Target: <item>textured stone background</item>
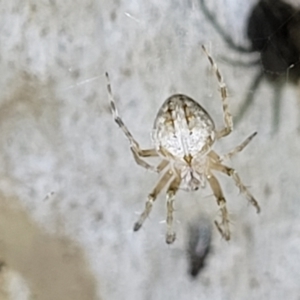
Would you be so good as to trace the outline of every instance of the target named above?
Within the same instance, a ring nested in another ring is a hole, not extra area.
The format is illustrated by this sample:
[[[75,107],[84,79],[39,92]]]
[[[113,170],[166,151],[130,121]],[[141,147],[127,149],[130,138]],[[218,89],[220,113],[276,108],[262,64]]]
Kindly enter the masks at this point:
[[[249,112],[231,135],[216,145],[218,152],[225,153],[255,130],[259,134],[245,150],[233,159],[232,163],[258,200],[263,211],[259,216],[238,191],[230,179],[219,175],[227,199],[232,221],[232,241],[224,242],[214,228],[212,238],[213,250],[207,261],[207,267],[195,281],[189,277],[185,249],[188,223],[201,214],[212,220],[218,217],[218,208],[210,190],[191,193],[179,192],[176,200],[177,240],[173,246],[167,246],[164,241],[165,225],[160,223],[166,216],[164,197],[161,195],[144,227],[137,233],[132,232],[133,223],[144,206],[146,196],[157,180],[157,176],[135,165],[126,140],[112,119],[108,105],[104,72],[109,71],[115,96],[123,119],[142,146],[150,146],[149,134],[156,112],[166,97],[175,92],[185,93],[202,103],[216,121],[218,127],[222,125],[221,104],[216,83],[200,45],[205,44],[218,62],[229,88],[231,112],[236,113],[256,70],[230,66],[220,62],[222,54],[239,60],[246,57],[229,50],[203,16],[196,1],[117,1],[91,0],[76,1],[30,0],[0,1],[0,256],[1,262],[0,299],[26,300],[33,299],[81,299],[156,299],[300,299],[300,272],[299,257],[300,249],[299,196],[300,168],[297,89],[289,86],[284,90],[279,133],[272,135],[272,88],[267,84],[262,85]],[[254,1],[230,0],[215,0],[210,3],[220,21],[237,42],[243,43],[244,23]]]

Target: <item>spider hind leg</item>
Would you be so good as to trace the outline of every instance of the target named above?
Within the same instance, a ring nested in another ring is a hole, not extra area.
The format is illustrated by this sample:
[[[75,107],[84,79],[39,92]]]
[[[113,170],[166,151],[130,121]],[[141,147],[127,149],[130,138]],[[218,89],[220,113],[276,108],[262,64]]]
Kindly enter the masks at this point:
[[[160,179],[153,190],[152,191],[148,196],[148,198],[145,205],[145,208],[137,222],[134,225],[133,231],[138,231],[141,227],[146,219],[149,215],[152,209],[153,204],[156,199],[158,195],[166,185],[174,174],[170,171],[167,171]]]
[[[167,225],[166,242],[168,244],[170,244],[174,242],[176,238],[176,235],[172,228],[173,222],[173,216],[174,208],[173,206],[175,198],[176,193],[178,190],[181,181],[180,177],[177,176],[171,183],[167,191],[167,217],[166,221]]]
[[[221,214],[222,219],[220,223],[216,221],[215,220],[215,224],[222,237],[226,240],[230,240],[230,236],[229,219],[228,213],[226,205],[226,201],[224,196],[220,185],[216,177],[211,174],[207,175],[207,179],[209,183],[215,197],[220,208]]]

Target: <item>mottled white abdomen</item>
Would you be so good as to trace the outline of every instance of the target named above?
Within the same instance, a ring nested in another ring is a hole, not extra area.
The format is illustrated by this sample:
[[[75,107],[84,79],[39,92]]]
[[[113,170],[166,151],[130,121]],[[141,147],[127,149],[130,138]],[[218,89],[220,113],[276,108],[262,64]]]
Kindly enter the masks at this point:
[[[194,156],[207,152],[213,143],[215,138],[215,126],[213,121],[207,112],[196,102],[192,99],[184,95],[178,94],[170,97],[166,100],[160,109],[155,120],[154,125],[152,138],[157,150],[165,156],[169,156],[170,153],[175,158],[185,158],[189,157],[190,161]]]

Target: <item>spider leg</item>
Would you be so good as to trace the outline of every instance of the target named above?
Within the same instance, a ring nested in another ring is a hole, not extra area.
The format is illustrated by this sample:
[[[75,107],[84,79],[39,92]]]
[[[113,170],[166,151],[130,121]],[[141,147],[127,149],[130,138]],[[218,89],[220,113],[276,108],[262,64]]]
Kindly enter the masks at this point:
[[[213,150],[211,150],[208,154],[208,155],[211,159],[213,162],[219,162],[221,161],[221,157]]]
[[[255,76],[253,81],[249,89],[246,97],[238,112],[236,117],[235,118],[235,123],[238,124],[241,120],[251,105],[254,99],[255,94],[259,87],[264,77],[264,72],[260,70],[258,74]]]
[[[156,169],[159,174],[162,170],[164,170],[164,169],[169,163],[170,162],[166,160],[162,160],[157,166]]]
[[[156,199],[158,194],[159,194],[169,181],[173,175],[173,174],[170,170],[165,173],[164,174],[160,179],[153,190],[148,196],[148,198],[145,205],[145,209],[144,210],[140,216],[139,220],[134,224],[134,228],[133,229],[134,231],[138,231],[141,227],[145,220],[147,218],[151,211],[153,204]]]
[[[235,44],[235,42],[233,40],[223,29],[224,26],[221,26],[217,21],[215,16],[211,13],[206,5],[205,0],[199,0],[200,5],[203,12],[206,17],[215,29],[221,36],[230,48],[231,48],[236,51],[243,53],[249,53],[254,51],[250,48],[247,48],[240,45]]]
[[[181,180],[179,176],[176,176],[172,181],[167,191],[167,217],[166,221],[167,225],[166,242],[168,244],[170,244],[174,242],[176,238],[176,235],[172,228],[173,222],[173,216],[174,208],[173,206],[175,198],[175,195],[178,190]]]
[[[158,155],[155,149],[145,149],[147,150],[140,149],[138,144],[137,143],[137,147],[130,146],[132,147],[130,148],[134,158],[137,164],[147,169],[152,171],[159,172],[158,169],[148,163],[139,157],[153,157],[158,156]],[[153,154],[152,152],[153,150]]]
[[[221,223],[216,222],[215,220],[215,224],[222,237],[226,240],[229,240],[230,238],[229,220],[228,213],[226,205],[226,201],[219,183],[215,176],[211,174],[207,174],[207,179],[209,183],[215,197],[220,208],[222,219]]]
[[[233,156],[239,152],[241,152],[251,141],[257,134],[257,132],[255,132],[252,134],[245,140],[239,145],[237,146],[232,150],[231,151],[224,155],[220,158],[220,162],[224,160],[228,160],[229,159]]]
[[[216,64],[210,54],[209,54],[204,46],[202,46],[202,48],[207,56],[210,63],[212,67],[213,68],[220,87],[220,92],[222,100],[223,109],[223,113],[225,126],[221,131],[217,132],[216,137],[217,139],[221,138],[230,134],[233,128],[232,116],[229,111],[227,100],[228,94],[226,85],[220,72]]]
[[[250,143],[252,139],[256,136],[257,132],[255,132],[252,134],[245,140],[239,145],[237,146],[229,152],[221,157],[213,150],[211,150],[208,154],[208,155],[210,158],[212,163],[220,163],[224,160],[228,160],[229,159],[233,156],[239,152],[240,152]]]
[[[239,189],[242,194],[244,194],[248,201],[256,208],[258,214],[260,211],[260,207],[258,203],[251,193],[250,193],[246,187],[242,182],[237,172],[232,168],[226,166],[220,163],[212,163],[211,161],[210,165],[211,169],[213,169],[221,172],[231,177],[234,181],[236,185]]]
[[[158,155],[157,151],[154,149],[141,149],[138,143],[134,138],[120,117],[118,113],[113,95],[109,77],[108,73],[106,73],[107,84],[107,88],[109,97],[111,110],[115,121],[124,133],[129,141],[131,150],[133,154],[133,156],[137,164],[145,168],[153,171],[157,171],[155,167],[151,165],[144,161],[141,157],[157,157]]]

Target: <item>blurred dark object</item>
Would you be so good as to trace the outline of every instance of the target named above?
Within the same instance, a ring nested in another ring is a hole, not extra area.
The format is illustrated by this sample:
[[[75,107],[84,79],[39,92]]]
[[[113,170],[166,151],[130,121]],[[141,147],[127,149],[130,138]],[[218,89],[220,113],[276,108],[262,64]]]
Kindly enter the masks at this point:
[[[248,53],[259,52],[259,59],[250,63],[231,61],[234,65],[249,66],[257,66],[259,69],[251,84],[246,97],[238,113],[235,122],[240,121],[252,103],[256,92],[262,81],[266,79],[274,85],[273,128],[277,131],[279,122],[281,95],[283,84],[288,83],[299,84],[300,74],[300,11],[291,5],[280,0],[260,0],[253,8],[247,21],[247,36],[250,43],[250,47],[246,47],[236,44],[217,21],[214,15],[208,9],[204,0],[199,0],[202,11],[216,30],[222,37],[229,47],[240,53]]]
[[[2,260],[0,260],[0,273],[6,265],[4,261]]]
[[[210,223],[207,219],[203,218],[198,218],[190,223],[188,227],[188,241],[187,250],[189,265],[189,273],[194,279],[205,266],[205,262],[210,251],[211,247],[211,236],[212,232]]]
[[[256,51],[260,52],[262,66],[264,71],[270,79],[274,79],[289,72],[289,80],[296,83],[300,77],[300,66],[299,62],[300,48],[300,44],[299,40],[300,36],[300,15],[298,11],[290,5],[284,2],[276,0],[261,0],[253,9],[248,21],[247,35],[251,44],[251,51]]]

